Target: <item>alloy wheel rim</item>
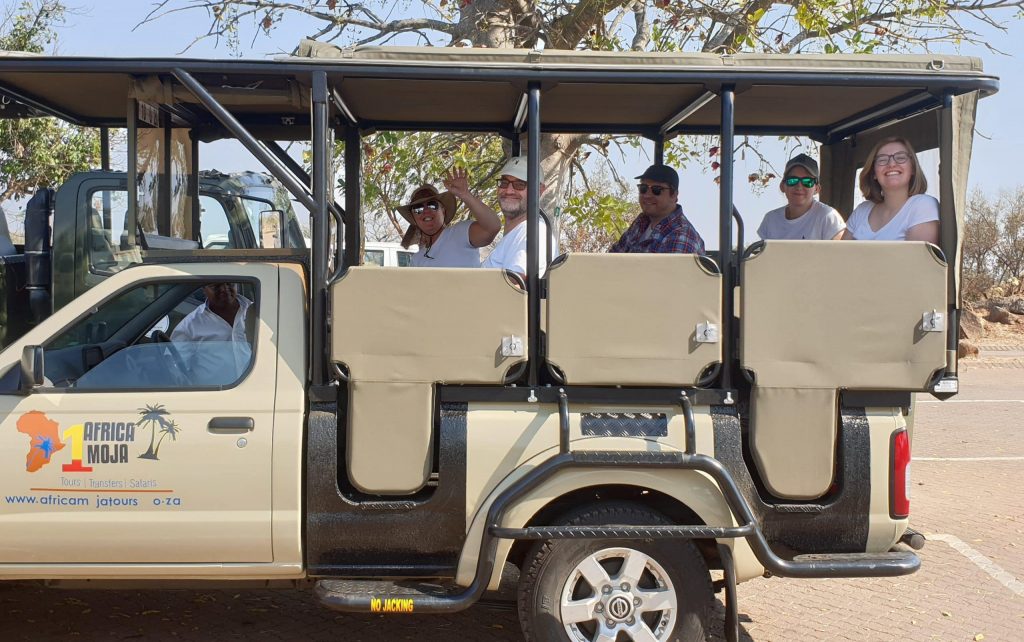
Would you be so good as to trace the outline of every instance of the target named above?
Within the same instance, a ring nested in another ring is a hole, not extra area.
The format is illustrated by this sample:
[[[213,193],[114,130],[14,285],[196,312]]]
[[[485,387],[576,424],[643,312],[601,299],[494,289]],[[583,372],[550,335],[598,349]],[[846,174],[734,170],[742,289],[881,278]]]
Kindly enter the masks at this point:
[[[678,610],[677,592],[667,572],[654,558],[638,550],[622,547],[600,549],[587,556],[572,569],[562,589],[560,599],[560,619],[569,638],[575,642],[614,642],[622,632],[631,640],[638,642],[663,642],[668,640],[674,628]]]

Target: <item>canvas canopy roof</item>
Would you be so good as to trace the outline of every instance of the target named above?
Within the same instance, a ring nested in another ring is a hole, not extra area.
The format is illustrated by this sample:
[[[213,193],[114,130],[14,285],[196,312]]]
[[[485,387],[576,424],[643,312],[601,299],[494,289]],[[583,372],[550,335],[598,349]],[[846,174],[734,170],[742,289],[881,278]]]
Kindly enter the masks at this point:
[[[976,99],[998,91],[998,78],[985,74],[978,58],[937,55],[789,55],[500,50],[465,48],[338,47],[304,40],[296,55],[270,60],[131,59],[39,56],[0,51],[0,119],[50,114],[83,125],[124,127],[130,98],[145,101],[171,115],[173,126],[189,127],[196,138],[207,140],[229,136],[222,125],[180,81],[181,71],[193,77],[256,138],[281,140],[310,138],[310,91],[314,72],[325,72],[330,89],[332,124],[337,128],[355,127],[364,133],[377,129],[497,132],[509,136],[524,131],[527,85],[539,82],[541,131],[636,134],[656,139],[689,133],[717,135],[721,129],[722,110],[718,95],[725,86],[734,90],[734,133],[741,135],[804,135],[822,143],[822,168],[834,179],[823,186],[822,199],[846,212],[853,206],[852,176],[875,140],[894,133],[909,137],[919,150],[940,148],[941,166],[950,169],[941,197],[943,228],[942,248],[958,267]]]
[[[124,126],[127,99],[132,95],[155,102],[185,105],[182,114],[210,126],[215,122],[171,76],[176,67],[191,73],[240,119],[254,126],[279,124],[284,116],[306,133],[279,131],[278,138],[308,137],[310,73],[326,69],[332,88],[361,128],[508,130],[516,123],[527,81],[542,81],[542,118],[544,131],[601,131],[642,134],[715,133],[721,114],[714,92],[726,83],[736,85],[736,133],[801,133],[822,141],[837,138],[872,124],[872,119],[911,114],[936,106],[944,91],[994,93],[998,80],[984,73],[979,59],[953,56],[778,55],[504,50],[465,48],[362,47],[349,50],[305,40],[297,55],[274,60],[114,59],[0,54],[0,93],[80,124]]]

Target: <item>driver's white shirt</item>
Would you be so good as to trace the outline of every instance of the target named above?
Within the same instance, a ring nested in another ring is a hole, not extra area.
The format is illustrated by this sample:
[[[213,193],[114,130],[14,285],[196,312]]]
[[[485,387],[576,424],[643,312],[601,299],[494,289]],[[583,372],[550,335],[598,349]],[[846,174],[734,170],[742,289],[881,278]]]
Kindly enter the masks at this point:
[[[172,332],[171,337],[172,341],[182,344],[179,349],[194,381],[202,383],[215,383],[226,385],[234,382],[224,380],[225,365],[222,361],[224,353],[220,350],[213,352],[204,349],[200,344],[204,342],[230,342],[232,347],[231,354],[236,378],[246,370],[252,356],[252,350],[246,336],[245,319],[252,302],[246,298],[238,295],[239,308],[231,326],[223,318],[209,309],[206,303],[200,305],[183,319]]]

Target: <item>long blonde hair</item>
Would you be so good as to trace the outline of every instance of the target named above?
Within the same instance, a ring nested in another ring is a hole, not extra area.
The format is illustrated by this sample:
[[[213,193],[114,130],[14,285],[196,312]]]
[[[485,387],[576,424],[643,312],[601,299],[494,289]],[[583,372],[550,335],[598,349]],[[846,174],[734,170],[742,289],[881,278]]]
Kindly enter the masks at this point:
[[[907,139],[899,136],[892,136],[879,141],[871,150],[859,175],[859,187],[864,199],[876,203],[881,203],[885,200],[882,189],[875,176],[875,160],[883,146],[892,143],[899,143],[905,147],[909,155],[913,170],[913,175],[909,187],[908,197],[927,192],[927,181],[922,171],[913,147]]]

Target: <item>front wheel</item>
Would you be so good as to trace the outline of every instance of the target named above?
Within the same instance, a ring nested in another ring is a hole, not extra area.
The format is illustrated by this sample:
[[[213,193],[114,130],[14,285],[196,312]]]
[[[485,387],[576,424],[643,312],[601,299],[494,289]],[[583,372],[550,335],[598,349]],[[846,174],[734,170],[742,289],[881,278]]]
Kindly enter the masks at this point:
[[[705,639],[705,626],[713,597],[710,574],[696,546],[690,540],[556,540],[537,543],[528,555],[520,581],[518,595],[519,615],[525,637],[533,641],[610,642],[623,639],[647,642],[686,642]],[[641,506],[617,502],[581,508],[566,520],[567,525],[660,525],[670,523],[663,515]]]

